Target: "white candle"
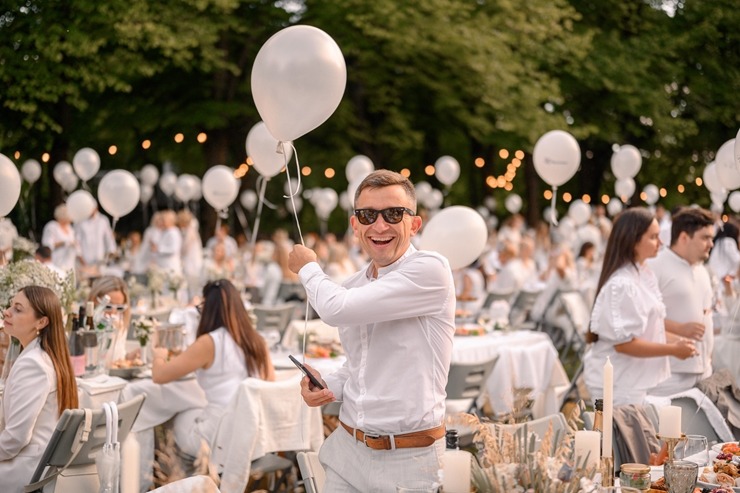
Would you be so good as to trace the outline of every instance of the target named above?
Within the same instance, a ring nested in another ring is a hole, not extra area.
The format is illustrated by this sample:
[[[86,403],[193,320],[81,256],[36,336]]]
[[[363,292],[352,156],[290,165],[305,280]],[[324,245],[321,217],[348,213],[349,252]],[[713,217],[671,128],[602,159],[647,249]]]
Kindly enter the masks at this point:
[[[599,452],[601,436],[599,432],[587,430],[581,430],[575,432],[575,437],[574,450],[576,463],[579,467],[586,460],[585,468],[598,467],[600,456]]]
[[[121,447],[121,464],[120,493],[139,493],[140,469],[140,446],[135,433],[130,432]]]
[[[676,438],[681,438],[681,408],[677,406],[666,406],[659,409],[659,433],[661,437]]]
[[[445,493],[469,493],[471,488],[471,462],[472,456],[468,451],[447,449],[443,455],[443,489]]]
[[[612,447],[613,411],[613,366],[608,357],[603,369],[603,428],[602,457],[612,457]]]

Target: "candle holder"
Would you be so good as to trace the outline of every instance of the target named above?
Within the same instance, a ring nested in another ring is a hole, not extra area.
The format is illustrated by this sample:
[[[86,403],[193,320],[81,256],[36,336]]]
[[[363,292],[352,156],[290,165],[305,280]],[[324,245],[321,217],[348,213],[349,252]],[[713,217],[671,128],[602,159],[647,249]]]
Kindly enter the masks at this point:
[[[606,457],[602,456],[600,460],[600,466],[601,478],[602,486],[614,486],[614,464],[613,457]]]
[[[667,457],[666,461],[673,462],[674,458],[674,452],[675,448],[678,443],[687,439],[686,435],[682,432],[680,437],[665,437],[659,434],[656,434],[656,437],[666,443],[667,447]]]

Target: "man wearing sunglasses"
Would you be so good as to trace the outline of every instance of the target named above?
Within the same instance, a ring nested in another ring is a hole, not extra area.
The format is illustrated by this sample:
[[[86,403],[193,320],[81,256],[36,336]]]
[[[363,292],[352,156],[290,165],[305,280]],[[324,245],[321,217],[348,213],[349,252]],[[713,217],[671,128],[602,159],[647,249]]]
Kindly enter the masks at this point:
[[[355,210],[350,222],[355,235],[371,262],[339,286],[322,271],[313,251],[300,245],[295,246],[289,257],[289,267],[298,274],[313,306],[324,322],[338,327],[347,360],[340,370],[323,378],[316,370],[310,369],[326,388],[321,391],[304,378],[301,384],[304,400],[310,406],[320,406],[337,400],[342,402],[339,426],[321,448],[320,459],[326,470],[327,479],[324,491],[395,491],[396,485],[413,480],[438,481],[444,444],[445,387],[450,363],[454,330],[455,291],[448,261],[437,253],[416,250],[410,240],[421,228],[421,218],[416,215],[416,199],[413,185],[399,173],[379,169],[364,179],[355,192]]]

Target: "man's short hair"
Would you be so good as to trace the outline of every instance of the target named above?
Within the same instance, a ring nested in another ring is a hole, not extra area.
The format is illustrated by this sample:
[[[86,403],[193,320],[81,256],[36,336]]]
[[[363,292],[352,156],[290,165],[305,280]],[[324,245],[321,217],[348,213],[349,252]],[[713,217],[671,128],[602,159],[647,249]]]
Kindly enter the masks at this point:
[[[671,236],[671,245],[676,244],[681,233],[684,232],[690,237],[694,236],[695,232],[706,227],[714,225],[714,219],[710,211],[700,208],[682,208],[679,212],[672,217]]]
[[[416,213],[417,202],[414,185],[405,177],[399,173],[385,169],[381,169],[373,172],[363,179],[355,192],[354,201],[356,203],[362,191],[368,189],[384,188],[389,186],[398,185],[402,187],[413,205],[412,207]]]

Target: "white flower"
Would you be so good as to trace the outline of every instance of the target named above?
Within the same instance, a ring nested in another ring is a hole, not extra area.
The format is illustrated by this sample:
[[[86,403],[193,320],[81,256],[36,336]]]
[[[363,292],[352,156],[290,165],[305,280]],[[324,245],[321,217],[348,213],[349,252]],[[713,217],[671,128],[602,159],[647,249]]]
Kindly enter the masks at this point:
[[[153,320],[145,317],[141,316],[134,323],[134,335],[139,341],[142,346],[145,346],[147,342],[151,336],[154,330],[154,324]]]
[[[70,311],[75,293],[74,289],[75,283],[73,271],[63,279],[42,264],[34,260],[23,260],[9,264],[0,270],[0,307],[4,309],[9,305],[12,298],[23,288],[34,285],[46,287],[53,290],[57,294],[64,309]]]

